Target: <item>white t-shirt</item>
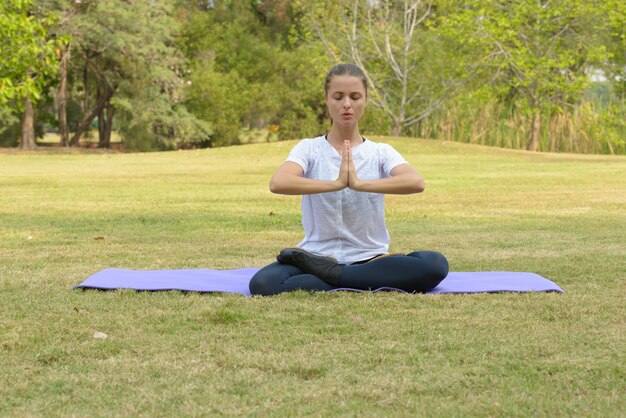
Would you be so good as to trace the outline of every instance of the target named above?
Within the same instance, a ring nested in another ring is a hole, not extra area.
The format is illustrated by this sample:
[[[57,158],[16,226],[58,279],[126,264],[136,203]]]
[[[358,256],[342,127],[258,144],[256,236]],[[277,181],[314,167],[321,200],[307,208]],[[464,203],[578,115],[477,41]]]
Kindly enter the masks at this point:
[[[311,252],[335,257],[339,263],[345,264],[368,259],[378,255],[387,253],[389,245],[389,235],[385,225],[384,212],[384,194],[360,192],[346,188],[340,191],[306,195],[302,196],[302,221],[305,237],[297,246]],[[304,177],[326,181],[334,181],[338,177],[341,160],[341,156],[323,135],[313,139],[304,139],[293,148],[287,159],[301,166],[304,171]],[[352,149],[352,155],[358,177],[363,180],[371,180],[390,177],[392,168],[407,162],[391,145],[366,141]]]

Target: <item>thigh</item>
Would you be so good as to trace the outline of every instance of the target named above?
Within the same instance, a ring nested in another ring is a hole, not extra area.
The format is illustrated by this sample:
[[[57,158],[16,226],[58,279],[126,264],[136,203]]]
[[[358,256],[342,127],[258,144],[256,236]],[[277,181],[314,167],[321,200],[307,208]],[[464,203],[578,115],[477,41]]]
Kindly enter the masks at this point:
[[[377,258],[367,263],[353,266],[347,266],[343,273],[339,284],[343,286],[365,289],[374,289],[384,287],[391,287],[400,289],[410,292],[423,292],[432,289],[444,279],[448,272],[447,260],[441,254],[428,251],[424,251],[403,255],[391,255]]]
[[[444,255],[438,252],[432,251],[415,251],[406,255],[412,257],[417,258],[429,264],[434,268],[441,271],[445,270],[444,278],[449,268],[448,261]]]

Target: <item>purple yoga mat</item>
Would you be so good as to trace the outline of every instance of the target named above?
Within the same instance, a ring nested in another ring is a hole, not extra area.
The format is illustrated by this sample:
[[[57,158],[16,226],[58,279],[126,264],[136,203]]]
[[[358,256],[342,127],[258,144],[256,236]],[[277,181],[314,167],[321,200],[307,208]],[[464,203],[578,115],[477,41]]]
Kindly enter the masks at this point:
[[[256,268],[244,268],[232,270],[189,269],[171,270],[149,270],[145,271],[110,268],[95,273],[75,288],[116,289],[129,289],[155,291],[160,290],[175,290],[205,292],[222,292],[237,293],[249,296],[250,292],[248,286],[250,279],[260,269]],[[524,272],[452,272],[435,288],[427,293],[433,294],[452,293],[516,292],[550,291],[563,292],[561,288],[551,281],[537,274]],[[381,288],[373,291],[391,290],[403,292],[402,290],[393,288]],[[363,291],[356,289],[342,288],[335,290]]]

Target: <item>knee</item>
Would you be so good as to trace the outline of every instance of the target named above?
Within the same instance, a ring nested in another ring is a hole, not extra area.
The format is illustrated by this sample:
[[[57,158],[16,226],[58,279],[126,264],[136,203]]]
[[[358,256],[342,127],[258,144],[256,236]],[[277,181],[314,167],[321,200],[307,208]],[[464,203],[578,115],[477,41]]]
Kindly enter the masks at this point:
[[[249,283],[249,290],[252,295],[265,295],[263,296],[274,295],[283,292],[283,283],[288,279],[294,275],[301,273],[301,271],[296,267],[275,262],[260,269],[251,279]]]
[[[447,258],[443,254],[436,252],[432,252],[433,274],[438,277],[440,281],[444,279],[448,274],[449,270],[449,264]]]
[[[249,290],[252,295],[263,295],[265,296],[275,294],[275,284],[274,275],[264,270],[266,269],[260,269],[251,279],[249,285]]]
[[[419,258],[427,262],[428,269],[431,277],[435,280],[441,281],[448,275],[449,269],[449,264],[447,258],[442,254],[438,252],[430,251],[419,251],[408,254],[410,256]]]

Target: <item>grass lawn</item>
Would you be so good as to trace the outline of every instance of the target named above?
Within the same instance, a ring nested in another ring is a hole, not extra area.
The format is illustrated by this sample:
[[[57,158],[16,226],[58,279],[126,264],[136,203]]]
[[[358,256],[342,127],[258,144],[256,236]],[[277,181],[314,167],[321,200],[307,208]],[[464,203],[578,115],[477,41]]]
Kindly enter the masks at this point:
[[[203,150],[143,154],[16,152],[0,155],[0,416],[195,416],[199,415],[502,416],[626,416],[625,370],[626,188],[626,157],[533,153],[435,141],[385,138],[425,175],[425,194],[387,197],[387,220],[394,252],[430,249],[446,254],[454,271],[503,270],[536,272],[558,283],[566,293],[449,295],[359,294],[350,293],[310,294],[303,292],[267,297],[172,292],[80,291],[71,288],[96,271],[109,267],[140,269],[214,268],[223,269],[269,264],[281,248],[296,244],[301,238],[299,197],[271,195],[267,186],[270,175],[286,156],[294,141]],[[109,335],[106,339],[93,338],[96,331]]]

